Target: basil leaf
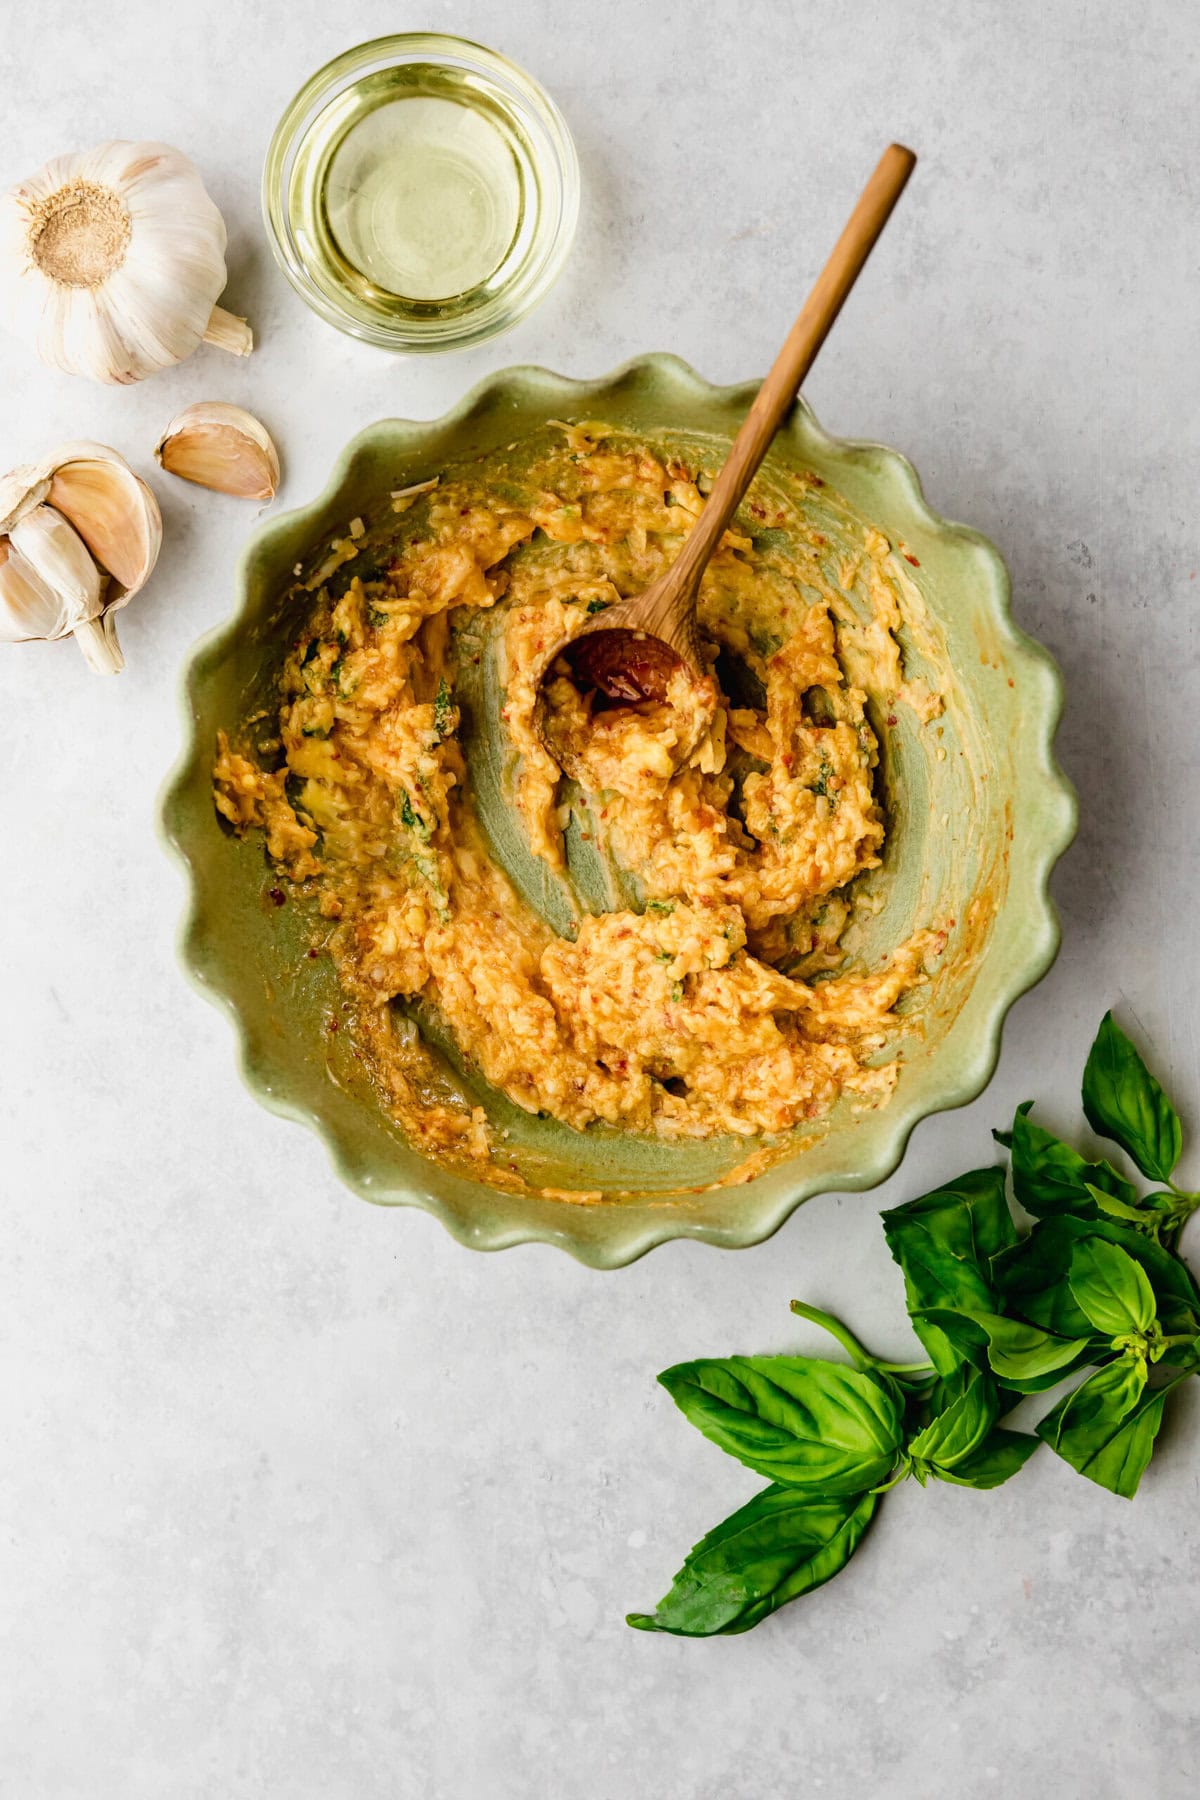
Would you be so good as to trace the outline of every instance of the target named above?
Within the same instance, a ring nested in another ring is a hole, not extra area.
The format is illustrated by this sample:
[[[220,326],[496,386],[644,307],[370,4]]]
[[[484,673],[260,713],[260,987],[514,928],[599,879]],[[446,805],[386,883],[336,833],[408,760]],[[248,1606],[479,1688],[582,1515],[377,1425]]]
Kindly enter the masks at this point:
[[[1007,1312],[1063,1337],[1083,1337],[1091,1331],[1090,1323],[1073,1296],[1066,1278],[1075,1239],[1062,1230],[1062,1217],[1036,1224],[1032,1232],[1012,1252],[1005,1252],[992,1263],[992,1272]]]
[[[1148,1332],[1155,1321],[1156,1307],[1153,1289],[1144,1269],[1119,1247],[1099,1239],[1078,1242],[1072,1253],[1068,1276],[1070,1290],[1078,1305],[1096,1331],[1111,1338],[1126,1334]]]
[[[947,1383],[967,1365],[983,1370],[987,1369],[987,1335],[971,1313],[946,1307],[929,1309],[909,1314],[914,1327],[923,1342],[927,1333],[936,1333],[948,1347],[953,1361],[953,1368],[942,1379]]]
[[[1152,1232],[1157,1230],[1157,1225],[1151,1209],[1145,1208],[1141,1204],[1131,1205],[1111,1194],[1089,1183],[1088,1192],[1095,1203],[1096,1215],[1111,1219],[1135,1228]]]
[[[925,1389],[924,1394],[915,1396],[920,1417],[915,1429],[919,1429],[932,1418],[947,1410],[955,1401],[962,1397],[975,1372],[974,1364],[965,1360],[958,1364],[952,1374],[945,1377],[935,1376]]]
[[[962,1359],[942,1329],[927,1315],[934,1309],[949,1307],[957,1312],[992,1309],[997,1296],[990,1275],[990,1259],[1018,1242],[1005,1194],[1003,1169],[989,1168],[968,1173],[949,1185],[881,1215],[889,1251],[904,1273],[907,1307],[918,1335],[939,1374],[950,1375]]]
[[[1032,1393],[1057,1384],[1066,1372],[1086,1361],[1093,1343],[1090,1337],[1064,1338],[1026,1322],[992,1313],[977,1312],[969,1315],[956,1315],[940,1309],[933,1314],[933,1321],[959,1346],[965,1358],[981,1368],[989,1366],[1005,1386],[1018,1392]]]
[[[1041,1443],[1037,1436],[996,1427],[972,1455],[955,1464],[952,1469],[939,1467],[933,1470],[936,1478],[950,1484],[982,1489],[989,1489],[1000,1485],[1018,1472]]]
[[[1167,1384],[1153,1389],[1147,1388],[1145,1363],[1139,1357],[1122,1357],[1099,1370],[1048,1413],[1035,1429],[1047,1444],[1082,1475],[1122,1497],[1132,1498],[1151,1456],[1169,1388],[1188,1376],[1183,1371]]]
[[[1089,1351],[1090,1339],[1086,1337],[1064,1338],[1038,1327],[997,1315],[979,1320],[988,1336],[988,1360],[993,1372],[1008,1385],[1022,1392],[1034,1392],[1056,1384],[1065,1369],[1078,1365]]]
[[[1011,1133],[993,1134],[1010,1148],[1014,1195],[1024,1208],[1038,1218],[1066,1211],[1085,1218],[1096,1217],[1098,1197],[1090,1190],[1098,1188],[1131,1209],[1137,1201],[1137,1190],[1106,1162],[1091,1163],[1028,1117],[1032,1102],[1027,1101],[1017,1108]]]
[[[813,1499],[785,1486],[771,1485],[696,1544],[653,1614],[630,1613],[626,1622],[635,1628],[692,1637],[735,1634],[748,1630],[786,1602],[816,1589],[847,1565],[870,1522],[879,1498],[871,1493],[837,1499]]]
[[[1168,1181],[1182,1153],[1182,1127],[1177,1113],[1136,1049],[1107,1012],[1087,1060],[1083,1078],[1083,1102],[1085,1114],[1095,1130],[1121,1144],[1144,1174],[1159,1180]]]
[[[1154,1240],[1121,1224],[1101,1219],[1091,1222],[1064,1215],[1040,1222],[1014,1250],[1004,1252],[992,1263],[992,1275],[1010,1310],[1064,1336],[1082,1336],[1090,1328],[1069,1290],[1067,1276],[1075,1244],[1084,1241],[1103,1241],[1120,1246],[1146,1272],[1154,1292],[1159,1320],[1166,1334],[1200,1332],[1200,1293],[1186,1265]]]
[[[955,1468],[978,1451],[992,1430],[999,1413],[999,1402],[994,1383],[988,1375],[972,1367],[967,1373],[961,1393],[936,1415],[924,1429],[911,1438],[907,1446],[907,1455],[932,1466],[934,1473]]]
[[[1200,1372],[1200,1336],[1191,1343],[1179,1346],[1171,1346],[1164,1355],[1159,1368],[1175,1370],[1181,1375]]]
[[[690,1422],[720,1448],[768,1478],[815,1495],[836,1496],[861,1493],[888,1478],[902,1439],[901,1407],[893,1384],[883,1377],[838,1363],[803,1357],[736,1357],[681,1363],[658,1377]]]

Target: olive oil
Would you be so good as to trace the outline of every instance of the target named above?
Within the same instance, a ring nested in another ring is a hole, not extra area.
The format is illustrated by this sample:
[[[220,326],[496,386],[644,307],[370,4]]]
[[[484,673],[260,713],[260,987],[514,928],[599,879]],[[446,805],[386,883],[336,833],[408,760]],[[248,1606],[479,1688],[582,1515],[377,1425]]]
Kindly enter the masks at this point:
[[[548,291],[568,256],[579,210],[579,167],[569,128],[553,101],[529,74],[494,51],[445,33],[401,33],[356,46],[328,62],[298,91],[277,124],[263,169],[263,213],[273,253],[293,287],[313,310],[340,330],[383,348],[407,352],[445,351],[489,338],[522,318]]]
[[[334,95],[312,119],[295,149],[286,202],[309,275],[329,296],[368,325],[405,322],[419,331],[423,321],[441,335],[447,322],[478,308],[499,292],[526,258],[538,208],[538,173],[523,122],[504,96],[471,72],[416,61],[373,71]]]

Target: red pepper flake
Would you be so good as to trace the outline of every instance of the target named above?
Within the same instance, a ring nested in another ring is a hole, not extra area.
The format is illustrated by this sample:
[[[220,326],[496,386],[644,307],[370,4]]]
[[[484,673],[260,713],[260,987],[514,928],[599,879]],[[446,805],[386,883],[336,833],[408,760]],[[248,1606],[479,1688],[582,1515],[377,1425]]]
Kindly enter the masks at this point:
[[[895,727],[898,722],[897,717],[894,713],[890,713],[887,717],[886,723],[891,727]]]
[[[907,552],[902,552],[904,559],[911,565],[915,567],[920,567],[919,559]]]
[[[282,907],[286,901],[286,894],[279,888],[274,886],[269,892],[269,897],[275,906]]]
[[[765,508],[758,502],[751,502],[748,509],[753,516],[760,519],[765,518]]]
[[[313,947],[306,952],[309,959],[316,959],[320,953],[317,948]]]
[[[330,1019],[328,1025],[328,1031],[335,1034],[339,1029],[339,1021],[336,1016]]]
[[[808,477],[812,486],[822,489],[825,485],[824,479],[810,471]]]
[[[816,544],[822,547],[826,547],[827,540],[824,534],[814,532],[812,535],[812,541]]]

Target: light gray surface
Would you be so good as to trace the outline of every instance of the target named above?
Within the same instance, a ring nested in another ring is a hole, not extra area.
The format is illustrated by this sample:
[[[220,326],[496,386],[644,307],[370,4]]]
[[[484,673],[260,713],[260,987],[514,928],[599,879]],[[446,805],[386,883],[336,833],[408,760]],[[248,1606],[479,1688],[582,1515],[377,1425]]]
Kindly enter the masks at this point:
[[[1028,1094],[1074,1128],[1078,1069],[1104,1005],[1115,1001],[1200,1129],[1196,916],[1200,894],[1197,453],[1200,448],[1196,11],[1185,4],[708,4],[527,0],[330,7],[303,0],[80,8],[56,2],[5,13],[0,181],[103,136],[164,137],[197,158],[231,227],[231,307],[250,313],[262,346],[245,365],[209,352],[134,391],[101,389],[51,372],[0,339],[0,467],[79,434],[113,441],[155,480],[168,534],[153,587],[122,616],[128,673],[100,682],[69,646],[3,649],[0,1024],[0,1792],[17,1800],[560,1800],[1020,1796],[1099,1800],[1191,1795],[1197,1774],[1199,1405],[1191,1393],[1135,1505],[1092,1489],[1043,1452],[1020,1480],[995,1495],[907,1488],[892,1497],[850,1574],[745,1638],[695,1645],[630,1633],[622,1613],[654,1603],[691,1541],[756,1485],[686,1427],[652,1379],[685,1355],[816,1345],[788,1322],[793,1293],[840,1308],[872,1342],[904,1347],[900,1295],[875,1212],[991,1155],[988,1131]],[[276,432],[288,466],[283,505],[310,497],[342,441],[377,415],[435,415],[486,372],[522,360],[593,376],[644,348],[674,349],[716,380],[761,374],[861,179],[891,135],[922,153],[916,181],[807,389],[827,427],[891,441],[913,455],[934,505],[991,533],[1013,565],[1017,614],[1061,658],[1071,695],[1061,754],[1082,795],[1082,835],[1056,883],[1066,937],[1056,970],[1011,1016],[998,1077],[978,1104],[919,1128],[901,1174],[876,1194],[813,1201],[768,1245],[738,1255],[678,1244],[604,1277],[541,1247],[480,1259],[417,1213],[375,1211],[338,1188],[315,1139],[262,1113],[238,1085],[228,1027],[186,988],[172,958],[183,887],[154,839],[156,790],[179,745],[175,676],[192,640],[228,611],[231,574],[254,509],[158,477],[149,450],[175,409],[199,397],[248,402]],[[504,49],[550,85],[576,131],[586,187],[579,241],[562,286],[511,336],[460,356],[401,362],[354,345],[308,315],[271,264],[256,216],[257,177],[273,117],[311,69],[358,38],[427,24]]]

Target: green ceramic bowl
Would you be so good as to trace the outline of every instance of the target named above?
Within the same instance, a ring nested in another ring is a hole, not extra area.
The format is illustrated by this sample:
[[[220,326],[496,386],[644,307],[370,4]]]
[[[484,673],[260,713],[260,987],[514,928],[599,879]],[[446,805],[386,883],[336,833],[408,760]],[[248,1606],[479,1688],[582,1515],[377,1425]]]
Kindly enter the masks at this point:
[[[1060,933],[1047,889],[1052,867],[1073,836],[1076,806],[1051,750],[1062,685],[1049,656],[1012,624],[1006,568],[985,539],[930,512],[912,466],[892,449],[831,439],[799,403],[763,468],[768,486],[801,469],[819,477],[804,499],[836,553],[874,524],[904,557],[908,624],[902,637],[909,671],[947,693],[944,716],[923,727],[906,705],[886,721],[881,777],[890,826],[884,867],[864,878],[877,898],[877,914],[856,931],[855,955],[875,959],[922,924],[949,925],[949,944],[934,979],[908,1001],[899,1088],[888,1107],[862,1112],[843,1100],[828,1119],[763,1155],[764,1171],[745,1181],[737,1171],[755,1144],[740,1139],[671,1145],[603,1129],[581,1133],[526,1115],[482,1089],[478,1096],[502,1125],[531,1191],[504,1191],[433,1165],[409,1147],[325,1022],[337,998],[328,961],[301,955],[308,927],[302,904],[271,905],[271,876],[257,835],[239,842],[217,822],[209,776],[215,736],[264,700],[292,625],[281,600],[298,561],[309,566],[352,517],[382,518],[392,490],[543,433],[548,419],[600,419],[717,466],[755,392],[751,385],[714,389],[673,356],[646,356],[598,382],[574,382],[533,367],[510,370],[487,380],[441,421],[384,421],[363,432],[343,453],[323,494],[309,506],[271,520],[254,535],[242,557],[236,615],[198,645],[186,674],[187,747],[162,802],[165,831],[187,867],[191,893],[181,952],[191,977],[236,1023],[245,1080],[266,1107],[311,1126],[326,1141],[340,1177],[365,1199],[431,1210],[461,1242],[486,1250],[541,1239],[597,1267],[618,1267],[674,1236],[739,1248],[767,1238],[803,1199],[823,1190],[869,1188],[893,1172],[918,1119],[975,1098],[993,1074],[1006,1011],[1050,966]],[[536,1189],[600,1190],[601,1200],[562,1201]],[[530,870],[511,870],[523,887]]]

